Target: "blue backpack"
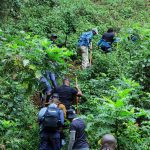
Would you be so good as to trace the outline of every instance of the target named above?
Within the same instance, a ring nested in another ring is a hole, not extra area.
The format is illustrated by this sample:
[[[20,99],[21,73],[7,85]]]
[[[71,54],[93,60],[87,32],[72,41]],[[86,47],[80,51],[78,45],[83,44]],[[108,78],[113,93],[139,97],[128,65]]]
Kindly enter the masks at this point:
[[[58,108],[52,107],[48,107],[44,115],[43,119],[42,124],[44,128],[53,129],[57,129],[59,127],[60,123],[60,110]]]
[[[103,39],[102,38],[99,42],[100,47],[106,49],[112,48],[111,47],[111,45]]]

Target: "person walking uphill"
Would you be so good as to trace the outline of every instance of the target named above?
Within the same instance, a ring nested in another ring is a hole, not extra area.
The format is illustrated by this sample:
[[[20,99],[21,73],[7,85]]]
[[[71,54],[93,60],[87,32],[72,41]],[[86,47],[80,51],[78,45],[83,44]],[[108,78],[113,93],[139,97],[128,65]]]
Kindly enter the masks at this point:
[[[38,117],[38,119],[40,127],[40,143],[39,150],[60,150],[60,145],[61,147],[60,140],[60,132],[59,127],[61,127],[64,123],[64,115],[62,110],[58,109],[56,104],[52,103],[47,107],[42,108],[39,112]]]
[[[75,111],[73,109],[69,109],[67,112],[67,117],[69,120],[70,122],[71,120],[70,129],[70,138],[68,148],[68,150],[89,150],[89,146],[87,140],[86,141],[85,128],[85,124],[82,119],[78,118],[77,117]]]
[[[65,105],[66,109],[69,109],[72,104],[73,101],[74,103],[75,97],[76,96],[82,96],[82,92],[81,91],[78,87],[77,85],[76,88],[77,89],[75,89],[71,87],[70,86],[70,80],[66,78],[63,80],[63,85],[59,87],[58,87],[51,92],[53,93],[51,94],[56,93],[59,95],[59,99],[61,102],[61,103]]]
[[[78,45],[80,50],[81,50],[82,56],[82,69],[85,69],[90,66],[88,52],[89,49],[92,50],[92,39],[94,35],[98,34],[98,32],[97,28],[96,28],[92,29],[92,30],[88,32],[84,32],[80,37],[78,41]]]

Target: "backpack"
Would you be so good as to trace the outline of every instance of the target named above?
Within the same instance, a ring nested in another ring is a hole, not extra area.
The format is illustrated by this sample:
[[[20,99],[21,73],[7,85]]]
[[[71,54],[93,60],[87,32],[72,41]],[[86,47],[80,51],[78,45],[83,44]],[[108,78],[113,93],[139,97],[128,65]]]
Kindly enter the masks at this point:
[[[48,107],[44,115],[42,123],[44,128],[53,129],[57,129],[59,127],[60,119],[60,110],[58,108],[52,107]]]
[[[101,49],[105,52],[110,52],[111,50],[111,45],[108,41],[107,43],[104,39],[101,39],[98,43],[98,47],[99,45]]]
[[[102,39],[101,46],[101,47],[105,47],[105,49],[107,49],[111,48],[111,45],[109,43]]]

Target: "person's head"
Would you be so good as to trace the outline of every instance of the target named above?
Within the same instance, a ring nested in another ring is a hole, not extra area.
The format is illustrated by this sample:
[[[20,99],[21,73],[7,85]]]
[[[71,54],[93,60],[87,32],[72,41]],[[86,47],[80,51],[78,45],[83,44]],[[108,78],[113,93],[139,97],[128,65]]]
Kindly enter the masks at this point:
[[[93,35],[97,35],[98,33],[98,29],[96,28],[94,28],[92,29]]]
[[[59,94],[57,93],[53,93],[52,98],[53,100],[55,98],[59,100]]]
[[[70,86],[70,80],[68,78],[64,78],[66,79],[63,79],[63,84],[65,85]]]
[[[67,110],[67,117],[69,121],[71,121],[77,116],[75,110],[71,108],[72,109]]]
[[[110,28],[106,31],[109,33],[114,32],[113,28]]]
[[[117,141],[114,136],[110,134],[107,134],[103,136],[101,142],[101,149],[99,150],[115,150],[117,145]]]
[[[54,98],[52,99],[52,103],[55,103],[53,104],[59,105],[61,102],[57,99],[59,98]]]
[[[52,41],[55,41],[57,39],[57,35],[56,34],[52,34],[50,37],[51,42]]]

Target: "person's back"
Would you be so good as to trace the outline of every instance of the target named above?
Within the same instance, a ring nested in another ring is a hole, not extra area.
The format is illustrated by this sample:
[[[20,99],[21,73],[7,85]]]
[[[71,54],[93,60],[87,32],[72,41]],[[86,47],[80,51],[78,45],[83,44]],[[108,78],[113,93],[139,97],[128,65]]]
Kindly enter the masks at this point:
[[[76,86],[77,90],[71,87],[70,88],[70,83],[69,78],[68,80],[67,78],[63,80],[63,85],[59,87],[58,87],[53,91],[51,92],[54,93],[58,93],[60,102],[64,104],[67,110],[68,109],[69,109],[72,104],[73,100],[74,102],[75,96],[82,96],[82,93],[78,87],[77,88]]]
[[[92,39],[94,35],[98,34],[98,32],[97,28],[93,28],[91,31],[82,33],[82,34],[79,38],[78,43],[78,47],[81,53],[82,57],[82,69],[85,69],[91,65],[89,61],[89,56],[88,52],[89,53],[88,51],[89,49],[92,50]]]
[[[82,33],[82,34],[79,39],[78,44],[78,46],[84,46],[89,47],[89,45],[93,36],[93,35],[92,31],[88,31],[90,32],[86,32]]]
[[[115,36],[114,32],[107,32],[103,34],[102,39],[106,40],[105,41],[110,43],[111,44],[114,42],[114,38]]]
[[[40,125],[40,143],[39,150],[48,150],[46,149],[60,150],[60,133],[59,128],[64,122],[64,116],[63,111],[62,111],[58,109],[56,104],[52,103],[46,109],[46,107],[41,109],[39,112],[38,116],[38,120]]]
[[[73,149],[77,149],[84,148],[88,147],[88,144],[86,139],[85,130],[86,127],[85,124],[82,119],[78,118],[75,118],[72,122],[70,126],[70,130],[75,130],[76,132],[76,139],[74,144]]]
[[[67,118],[71,121],[70,128],[70,139],[69,143],[68,150],[89,150],[89,146],[87,140],[86,141],[85,128],[86,128],[85,124],[83,120],[79,118],[76,118],[76,115],[74,110],[73,109],[69,109],[67,113]]]
[[[111,51],[112,50],[111,46],[112,48],[112,44],[115,40],[115,34],[112,28],[109,28],[108,31],[103,34],[97,45],[99,46],[97,47],[100,47],[105,53],[106,51],[106,53]]]
[[[62,103],[68,108],[69,108],[69,107],[74,99],[74,98],[77,93],[77,91],[69,86],[63,85],[57,88],[56,89],[55,91],[59,94],[59,98]]]

